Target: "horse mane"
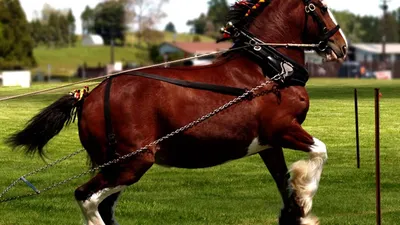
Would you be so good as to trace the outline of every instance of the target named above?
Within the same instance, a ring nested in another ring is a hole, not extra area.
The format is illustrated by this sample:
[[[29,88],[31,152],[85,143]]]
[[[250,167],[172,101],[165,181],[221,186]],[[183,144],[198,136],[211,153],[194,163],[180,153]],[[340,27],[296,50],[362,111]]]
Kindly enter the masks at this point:
[[[226,20],[231,22],[237,26],[241,27],[242,28],[248,28],[248,27],[254,20],[264,9],[270,2],[270,0],[261,1],[259,0],[241,0],[232,5],[226,17]]]

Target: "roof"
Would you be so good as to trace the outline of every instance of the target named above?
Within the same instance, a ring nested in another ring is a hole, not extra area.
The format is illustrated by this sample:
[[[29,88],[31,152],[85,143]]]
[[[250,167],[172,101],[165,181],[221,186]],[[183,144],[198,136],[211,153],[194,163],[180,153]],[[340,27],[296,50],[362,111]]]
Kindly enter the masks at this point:
[[[169,45],[179,49],[184,52],[186,53],[193,54],[200,54],[209,53],[215,51],[224,50],[229,49],[232,45],[232,43],[228,42],[222,42],[218,43],[210,42],[165,42],[167,43],[163,43],[163,45]]]
[[[84,35],[82,39],[83,45],[103,45],[104,43],[103,39],[100,35],[92,34],[87,34],[89,35]]]
[[[377,54],[381,54],[382,52],[382,43],[352,43],[351,46],[357,49],[368,52]],[[400,54],[400,43],[387,43],[386,46],[386,53],[389,54]]]

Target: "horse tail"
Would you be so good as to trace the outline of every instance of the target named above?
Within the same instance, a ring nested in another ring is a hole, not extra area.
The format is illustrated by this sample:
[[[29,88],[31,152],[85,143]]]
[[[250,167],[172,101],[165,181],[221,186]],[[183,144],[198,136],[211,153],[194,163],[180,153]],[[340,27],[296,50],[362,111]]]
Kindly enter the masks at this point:
[[[79,115],[83,105],[83,101],[88,92],[88,88],[86,87],[82,90],[76,90],[62,97],[44,109],[36,115],[29,121],[27,123],[24,129],[11,135],[6,139],[6,143],[14,149],[19,148],[23,148],[26,154],[33,154],[38,153],[40,157],[45,156],[43,147],[65,127],[69,125],[73,121],[74,121],[77,114]]]

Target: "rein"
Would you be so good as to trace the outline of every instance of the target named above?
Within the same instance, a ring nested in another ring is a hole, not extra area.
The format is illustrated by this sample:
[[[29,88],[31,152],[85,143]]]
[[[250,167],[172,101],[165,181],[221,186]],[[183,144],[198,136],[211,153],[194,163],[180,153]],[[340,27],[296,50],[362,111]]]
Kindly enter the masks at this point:
[[[216,51],[210,53],[197,55],[198,56],[189,57],[157,64],[131,69],[126,70],[97,77],[91,78],[76,82],[60,86],[22,94],[0,98],[0,102],[19,98],[41,94],[53,91],[62,89],[84,83],[105,79],[116,76],[128,73],[146,69],[160,67],[164,67],[170,64],[180,63],[189,60],[196,59],[209,56],[217,55],[244,49],[246,48],[255,47],[250,44],[239,47],[231,48],[226,50],[222,50]],[[284,43],[264,43],[261,45],[265,45],[275,47],[283,47],[290,48],[288,47],[309,48],[317,48],[320,44],[306,44]]]

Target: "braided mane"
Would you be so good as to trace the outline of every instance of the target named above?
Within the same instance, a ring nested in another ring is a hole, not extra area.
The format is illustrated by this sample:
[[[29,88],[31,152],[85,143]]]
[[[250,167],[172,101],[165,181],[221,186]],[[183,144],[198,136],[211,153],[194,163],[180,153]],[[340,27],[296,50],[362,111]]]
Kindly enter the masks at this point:
[[[244,28],[248,27],[251,22],[257,17],[270,2],[272,0],[240,0],[230,7],[230,10],[226,18],[228,22],[229,21],[236,25]]]

